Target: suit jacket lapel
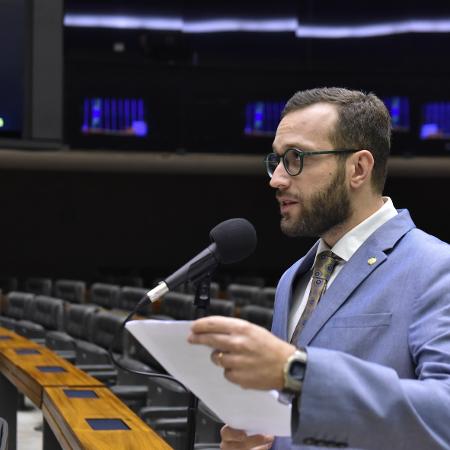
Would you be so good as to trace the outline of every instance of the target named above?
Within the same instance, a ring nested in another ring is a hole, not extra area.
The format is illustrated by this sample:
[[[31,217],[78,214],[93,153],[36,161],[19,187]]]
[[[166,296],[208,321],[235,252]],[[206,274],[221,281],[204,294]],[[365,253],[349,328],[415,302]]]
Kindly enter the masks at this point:
[[[355,289],[378,267],[387,259],[386,255],[381,251],[373,251],[365,247],[356,258],[356,253],[344,266],[330,287],[326,291],[304,328],[299,338],[298,345],[305,346],[309,344],[314,337],[324,325],[350,296]],[[368,259],[373,257],[377,259],[376,263],[372,265],[367,264]]]
[[[371,273],[384,263],[388,257],[388,250],[392,249],[399,239],[411,229],[415,227],[407,211],[405,210],[383,225],[370,236],[368,240],[364,243],[344,266],[330,287],[326,291],[312,315],[305,326],[298,340],[297,346],[307,346],[324,325],[336,312],[345,301],[349,298],[352,293]],[[376,258],[375,264],[368,264],[369,258]]]
[[[276,306],[278,319],[273,323],[272,332],[277,336],[284,340],[288,340],[287,332],[288,328],[288,320],[293,298],[293,290],[295,287],[297,277],[300,276],[306,272],[312,267],[317,249],[319,240],[308,252],[305,256],[296,263],[283,277],[284,279],[280,280],[279,291],[277,294],[277,302]]]

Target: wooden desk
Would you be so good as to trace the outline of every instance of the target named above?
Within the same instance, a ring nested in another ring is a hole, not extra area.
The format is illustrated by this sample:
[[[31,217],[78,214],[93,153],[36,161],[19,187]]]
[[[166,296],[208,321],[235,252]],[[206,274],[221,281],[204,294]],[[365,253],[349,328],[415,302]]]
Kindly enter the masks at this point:
[[[67,449],[155,449],[168,450],[172,448],[152,430],[108,389],[101,382],[77,368],[45,347],[37,344],[7,329],[0,327],[0,416],[8,420],[9,430],[9,450],[16,450],[18,390],[29,398],[34,404],[44,411],[44,430],[43,434],[44,450]],[[85,419],[120,419],[128,430],[95,431]],[[66,389],[73,391],[93,391],[97,398],[67,398]]]
[[[51,387],[44,390],[42,410],[58,441],[64,449],[79,450],[83,449],[90,450],[130,449],[167,450],[172,449],[135,414],[128,408],[106,387],[101,388],[97,387],[90,389],[66,389],[59,387]],[[94,430],[88,421],[100,422],[100,426],[109,425],[108,429]],[[115,423],[110,423],[112,419]]]
[[[44,387],[51,386],[103,386],[103,383],[77,368],[45,347],[36,344],[32,345],[28,344],[22,347],[0,349],[0,369],[5,377],[13,384],[37,406],[41,407],[43,392]]]
[[[5,349],[19,347],[23,346],[24,347],[39,347],[39,345],[27,339],[8,329],[0,327],[0,349]]]
[[[104,386],[101,382],[80,370],[55,354],[50,350],[10,331],[0,328],[0,334],[12,339],[3,338],[3,342],[0,348],[0,369],[1,373],[0,380],[0,415],[8,421],[9,429],[9,450],[15,450],[17,445],[17,414],[18,392],[24,393],[37,407],[41,408],[44,386]],[[45,449],[58,449],[57,443],[53,434],[45,421],[43,437]]]

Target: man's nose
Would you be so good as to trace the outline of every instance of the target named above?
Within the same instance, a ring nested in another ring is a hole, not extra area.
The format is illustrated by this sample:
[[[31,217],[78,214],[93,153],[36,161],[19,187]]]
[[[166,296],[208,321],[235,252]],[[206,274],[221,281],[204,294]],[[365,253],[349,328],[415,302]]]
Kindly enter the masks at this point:
[[[276,168],[270,180],[270,186],[275,189],[284,189],[288,187],[290,183],[291,179],[291,177],[286,171],[283,164],[281,162]]]

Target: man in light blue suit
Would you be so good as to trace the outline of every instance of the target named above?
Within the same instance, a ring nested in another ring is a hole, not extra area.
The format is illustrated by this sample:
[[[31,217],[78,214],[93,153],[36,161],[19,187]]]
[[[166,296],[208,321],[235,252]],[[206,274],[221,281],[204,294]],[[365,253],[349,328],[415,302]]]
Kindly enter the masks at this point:
[[[280,205],[282,231],[291,236],[320,236],[319,240],[308,253],[285,272],[277,288],[272,333],[242,320],[213,317],[194,322],[191,342],[209,345],[214,348],[213,361],[222,366],[228,379],[247,388],[280,390],[280,401],[292,401],[292,436],[286,439],[260,435],[250,436],[226,426],[222,431],[222,449],[284,449],[343,448],[377,450],[427,450],[450,449],[450,246],[416,228],[406,210],[396,211],[390,198],[382,196],[390,143],[390,117],[382,102],[375,95],[335,88],[322,88],[297,93],[287,103],[274,142],[274,151],[265,162]],[[320,259],[330,258],[325,266],[320,266]]]

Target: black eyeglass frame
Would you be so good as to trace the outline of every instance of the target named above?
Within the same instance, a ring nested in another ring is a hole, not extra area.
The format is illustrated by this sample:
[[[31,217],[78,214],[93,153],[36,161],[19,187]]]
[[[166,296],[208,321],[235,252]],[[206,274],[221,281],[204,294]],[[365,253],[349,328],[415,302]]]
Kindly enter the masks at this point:
[[[303,169],[304,157],[309,156],[332,154],[354,153],[360,151],[359,149],[338,149],[328,150],[308,151],[304,151],[293,147],[286,150],[282,156],[274,152],[270,153],[266,156],[264,160],[266,168],[267,173],[271,179],[274,172],[281,160],[283,163],[283,165],[287,173],[291,176],[296,176],[300,174]],[[286,155],[291,152],[295,152],[300,158],[299,170],[295,173],[291,173],[288,168],[288,164],[286,162]],[[274,167],[272,171],[271,170],[270,164],[275,161],[270,161],[270,157],[275,154],[275,160],[278,163]]]

